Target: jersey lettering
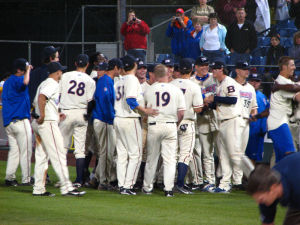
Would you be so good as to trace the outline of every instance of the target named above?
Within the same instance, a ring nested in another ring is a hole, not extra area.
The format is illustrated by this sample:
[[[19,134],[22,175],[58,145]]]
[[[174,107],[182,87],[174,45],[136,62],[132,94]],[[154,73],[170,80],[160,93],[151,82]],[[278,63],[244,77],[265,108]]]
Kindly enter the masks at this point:
[[[181,88],[181,89],[183,93],[184,95],[186,91],[186,89]]]
[[[160,94],[160,92],[155,92],[156,96],[156,106],[159,107],[160,105],[160,98],[161,99],[163,103],[161,105],[164,106],[168,105],[170,101],[170,94],[167,92],[162,93],[161,97]]]
[[[116,99],[117,101],[121,100],[121,99],[124,95],[124,86],[118,86],[117,88],[117,92]]]
[[[229,86],[227,87],[228,93],[236,92],[235,91],[235,90],[234,86]]]

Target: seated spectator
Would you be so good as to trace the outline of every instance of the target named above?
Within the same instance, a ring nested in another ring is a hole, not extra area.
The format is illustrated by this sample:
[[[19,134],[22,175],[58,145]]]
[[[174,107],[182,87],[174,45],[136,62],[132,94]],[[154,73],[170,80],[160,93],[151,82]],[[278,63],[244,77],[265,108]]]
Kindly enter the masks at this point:
[[[194,20],[196,19],[200,21],[201,25],[207,24],[209,22],[208,19],[209,14],[215,12],[213,7],[208,5],[207,4],[207,0],[199,0],[199,5],[193,7],[192,10],[191,15],[191,19]]]
[[[254,23],[255,30],[259,33],[264,31],[270,28],[270,10],[268,2],[268,0],[256,0],[257,6],[258,6],[256,9],[256,19]],[[267,32],[263,33],[266,35],[269,33]]]
[[[297,29],[300,29],[300,0],[291,0],[291,4],[289,10],[289,14],[291,18],[295,18],[295,27],[296,25]]]
[[[203,33],[200,40],[200,48],[203,53],[204,56],[207,57],[211,64],[213,62],[219,61],[223,62],[225,65],[225,54],[227,49],[225,45],[225,39],[227,31],[225,26],[222,25],[218,23],[217,14],[218,13],[211,13],[209,16],[209,24],[204,26],[203,29]]]
[[[300,66],[300,31],[299,31],[295,33],[293,39],[293,43],[294,45],[289,49],[288,54],[288,55],[294,59],[295,63],[296,66]]]
[[[218,0],[218,4],[216,6],[216,11],[218,14],[221,22],[226,26],[230,26],[236,19],[235,15],[237,8],[241,8],[245,6],[246,4],[246,0],[230,0],[232,1],[224,0]]]
[[[181,7],[176,10],[176,18],[175,16],[173,17],[171,22],[170,22],[166,31],[166,36],[171,38],[171,44],[172,52],[175,56],[175,61],[179,61],[181,57],[182,58],[185,58],[186,41],[186,37],[185,32],[191,29],[192,25],[192,21],[187,17],[185,16],[184,11]]]
[[[201,52],[199,44],[202,33],[202,27],[200,21],[196,19],[196,20],[193,21],[193,27],[189,30],[186,31],[187,39],[186,52],[185,57],[187,58],[191,58],[195,59],[199,57],[201,54]]]
[[[257,39],[256,32],[253,25],[249,22],[245,20],[246,16],[246,13],[244,8],[239,8],[236,13],[237,21],[232,24],[228,29],[228,30],[225,41],[227,48],[230,50],[231,54],[231,60],[234,65],[238,61],[250,61],[250,52],[256,48],[257,44]]]
[[[280,58],[281,57],[285,55],[286,55],[286,49],[282,46],[280,44],[280,38],[279,34],[273,34],[271,38],[271,45],[269,49],[268,49],[266,61],[266,65],[278,65],[278,62]],[[277,67],[275,68],[266,67],[264,71],[269,72],[273,75],[275,75],[279,73],[279,69]]]

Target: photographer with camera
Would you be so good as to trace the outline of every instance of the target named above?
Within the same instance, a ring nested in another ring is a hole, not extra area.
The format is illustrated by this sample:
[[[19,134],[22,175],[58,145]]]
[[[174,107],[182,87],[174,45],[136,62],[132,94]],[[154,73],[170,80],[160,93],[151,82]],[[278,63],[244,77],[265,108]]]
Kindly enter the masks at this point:
[[[185,34],[185,31],[190,30],[192,27],[192,22],[189,18],[185,16],[184,11],[181,7],[176,10],[176,17],[174,16],[169,24],[167,29],[166,32],[166,36],[172,38],[171,43],[172,52],[175,56],[175,61],[177,62],[182,58],[186,57],[186,52],[187,38]]]
[[[135,58],[139,58],[143,60],[145,63],[146,58],[147,40],[146,35],[149,34],[150,30],[147,24],[142,20],[136,17],[135,12],[136,11],[130,10],[128,14],[128,20],[122,24],[121,31],[121,33],[124,37],[124,47],[128,55],[130,55]]]

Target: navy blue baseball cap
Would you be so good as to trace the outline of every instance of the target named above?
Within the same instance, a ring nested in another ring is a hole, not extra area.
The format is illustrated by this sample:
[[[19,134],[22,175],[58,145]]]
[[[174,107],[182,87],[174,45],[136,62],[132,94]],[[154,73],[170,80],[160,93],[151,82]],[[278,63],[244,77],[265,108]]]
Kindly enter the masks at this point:
[[[79,54],[77,57],[76,61],[76,65],[79,67],[83,67],[87,66],[87,65],[89,62],[89,56],[85,54]]]
[[[147,69],[147,66],[145,62],[141,59],[137,58],[138,69],[145,68]]]
[[[127,55],[123,57],[120,60],[122,61],[124,70],[127,71],[128,71],[134,68],[134,66],[136,62],[135,58],[131,57],[133,56]]]
[[[249,63],[245,61],[240,61],[236,63],[235,68],[238,69],[245,70],[249,70],[250,68]]]
[[[195,62],[195,65],[201,66],[204,65],[209,65],[209,61],[207,57],[203,56],[201,56],[197,58]]]
[[[262,80],[262,76],[259,74],[255,73],[251,73],[250,75],[249,73],[248,80],[249,81],[261,81]]]
[[[214,62],[209,65],[211,69],[220,69],[225,67],[225,64],[224,63],[220,61],[215,61],[217,62]]]
[[[153,63],[151,64],[147,64],[147,71],[150,72],[154,72],[154,69],[157,64]]]
[[[60,70],[63,71],[67,69],[67,66],[63,66],[58,62],[51,62],[47,65],[49,73],[50,74],[54,73]]]
[[[104,71],[108,70],[108,64],[106,62],[102,62],[100,63],[94,67],[95,70],[100,71]]]
[[[15,70],[19,69],[23,71],[26,71],[26,66],[29,65],[29,64],[26,59],[22,58],[18,58],[16,59],[15,59],[13,63],[13,67]]]
[[[115,67],[116,65],[118,69],[123,68],[123,64],[121,60],[117,58],[114,58],[110,60],[109,59],[108,66],[107,70],[110,71],[108,70],[113,70]]]
[[[191,60],[187,58],[184,58],[180,60],[179,63],[179,70],[192,70],[193,66],[193,64]]]
[[[162,62],[163,65],[167,66],[174,67],[174,60],[171,58],[166,58],[168,59],[164,59]]]
[[[54,54],[61,49],[59,48],[61,47],[56,47],[56,48],[53,46],[46,46],[45,48],[44,46],[43,53],[43,58],[47,58]]]

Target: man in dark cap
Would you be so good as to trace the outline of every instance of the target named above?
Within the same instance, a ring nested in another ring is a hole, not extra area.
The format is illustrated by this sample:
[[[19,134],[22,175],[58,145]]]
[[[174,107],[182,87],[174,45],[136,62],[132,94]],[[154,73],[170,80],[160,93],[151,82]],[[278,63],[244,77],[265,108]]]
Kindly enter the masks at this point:
[[[174,66],[175,64],[174,65],[174,60],[171,58],[166,58],[168,59],[164,59],[162,62],[162,64],[166,66],[168,70],[168,75],[169,81],[170,83],[173,79]]]
[[[145,62],[138,58],[137,61],[138,66],[136,74],[136,76],[138,79],[141,85],[145,82],[146,82],[147,78],[146,79],[147,70],[147,66]]]

